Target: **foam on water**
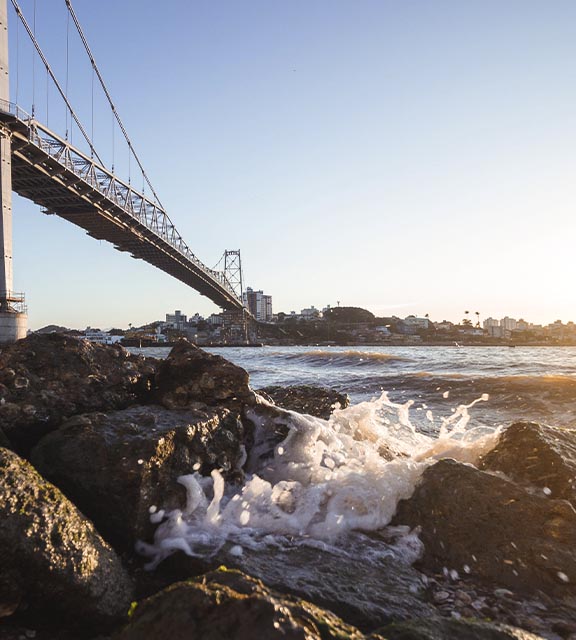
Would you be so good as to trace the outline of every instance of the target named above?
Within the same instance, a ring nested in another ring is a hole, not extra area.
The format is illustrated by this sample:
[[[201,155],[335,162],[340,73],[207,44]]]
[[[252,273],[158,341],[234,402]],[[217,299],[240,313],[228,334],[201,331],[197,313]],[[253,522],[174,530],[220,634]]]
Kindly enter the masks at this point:
[[[177,479],[187,490],[186,508],[165,513],[161,509],[151,514],[155,522],[163,519],[156,531],[153,544],[139,544],[139,550],[150,558],[149,567],[153,567],[177,549],[196,557],[213,556],[228,542],[231,555],[241,556],[243,547],[255,549],[262,545],[280,544],[287,538],[336,546],[353,531],[374,531],[383,529],[393,517],[399,500],[409,497],[425,468],[440,458],[449,457],[472,464],[495,445],[499,431],[486,428],[468,429],[469,411],[476,403],[489,399],[485,395],[470,404],[456,407],[451,415],[436,422],[429,410],[424,417],[429,429],[431,421],[437,430],[437,438],[421,433],[411,420],[410,409],[412,401],[395,405],[384,392],[380,398],[335,411],[329,421],[289,411],[289,431],[283,441],[275,446],[269,457],[255,458],[242,486],[226,486],[221,472],[214,470],[209,478],[195,472]],[[258,426],[257,433],[269,433],[275,426],[257,410],[248,415]],[[414,546],[404,541],[407,550]]]

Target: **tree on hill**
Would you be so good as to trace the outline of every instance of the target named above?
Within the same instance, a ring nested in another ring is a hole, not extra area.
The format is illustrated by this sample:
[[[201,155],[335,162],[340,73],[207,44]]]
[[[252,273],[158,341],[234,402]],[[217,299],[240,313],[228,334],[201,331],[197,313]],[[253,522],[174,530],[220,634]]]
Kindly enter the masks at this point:
[[[327,321],[344,324],[367,323],[372,322],[375,318],[374,314],[367,310],[355,307],[339,307],[335,308],[332,308],[324,312],[324,317]]]

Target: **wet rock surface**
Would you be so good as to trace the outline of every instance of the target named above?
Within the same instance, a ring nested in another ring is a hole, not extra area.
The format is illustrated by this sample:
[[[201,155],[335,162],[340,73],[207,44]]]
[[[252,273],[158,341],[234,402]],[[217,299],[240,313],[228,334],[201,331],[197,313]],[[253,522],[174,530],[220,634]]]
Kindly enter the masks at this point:
[[[132,584],[115,553],[99,536],[92,525],[58,489],[46,481],[25,461],[7,449],[0,449],[0,591],[0,607],[3,616],[24,610],[29,618],[73,627],[90,626],[95,630],[108,627],[122,618],[127,611],[132,593]]]
[[[530,595],[490,583],[482,582],[463,572],[459,573],[447,570],[437,573],[428,572],[426,577],[428,601],[435,606],[438,615],[451,619],[470,621],[474,619],[482,621],[491,620],[527,631],[550,640],[561,640],[576,632],[576,616],[576,599],[572,597],[557,598],[547,596],[541,592]]]
[[[426,470],[412,498],[400,503],[395,519],[396,523],[422,527],[421,538],[426,550],[421,565],[434,571],[451,570],[468,574],[478,579],[488,581],[526,593],[540,591],[559,597],[573,595],[576,589],[576,511],[568,502],[531,494],[507,480],[451,460],[441,460]]]
[[[486,455],[481,465],[482,469],[502,472],[517,482],[541,488],[546,495],[554,498],[563,498],[576,507],[576,430],[524,422],[511,424],[502,434],[496,447]]]
[[[333,640],[347,638],[351,640],[361,640],[364,636],[356,629],[344,623],[334,615],[311,604],[270,590],[260,581],[237,571],[220,570],[208,574],[199,579],[174,584],[158,594],[138,604],[127,627],[115,636],[113,640],[187,640],[191,638],[201,638],[205,640],[251,640],[258,638],[269,640]]]
[[[55,428],[70,416],[86,412],[115,410],[146,400],[150,390],[151,379],[154,372],[154,361],[130,354],[120,346],[104,346],[57,334],[51,334],[43,336],[33,334],[0,351],[0,427],[18,452],[26,454],[41,437]]]
[[[228,480],[242,474],[240,467],[244,457],[244,429],[238,415],[224,408],[216,408],[196,403],[188,410],[171,411],[159,406],[134,407],[117,412],[88,414],[73,418],[57,430],[43,438],[33,450],[31,460],[43,475],[59,487],[96,525],[104,537],[119,548],[133,550],[137,539],[149,539],[154,529],[150,522],[150,508],[164,509],[184,508],[186,491],[177,482],[177,477],[197,471],[208,476],[213,469],[220,469]]]
[[[155,379],[156,390],[155,395],[155,402],[169,409],[184,409],[197,401],[210,405],[237,403],[236,405],[244,403],[253,404],[256,396],[249,386],[249,377],[246,371],[221,357],[206,352],[185,340],[181,340],[172,350],[166,360],[160,362]]]
[[[350,400],[348,395],[327,388],[309,385],[296,385],[287,387],[279,386],[270,386],[259,389],[258,393],[282,408],[319,417],[328,420],[335,407],[344,408],[349,406]]]
[[[347,554],[311,546],[299,546],[294,548],[249,550],[245,549],[243,555],[238,558],[227,558],[226,563],[262,580],[270,587],[282,592],[298,596],[328,609],[347,622],[366,632],[371,631],[391,621],[430,616],[434,614],[434,608],[426,602],[425,589],[420,573],[409,566],[389,558],[376,558],[370,562],[360,555],[356,556],[352,550]]]
[[[476,621],[448,619],[423,619],[409,622],[397,623],[383,628],[380,632],[386,640],[539,640],[540,636],[507,625]]]

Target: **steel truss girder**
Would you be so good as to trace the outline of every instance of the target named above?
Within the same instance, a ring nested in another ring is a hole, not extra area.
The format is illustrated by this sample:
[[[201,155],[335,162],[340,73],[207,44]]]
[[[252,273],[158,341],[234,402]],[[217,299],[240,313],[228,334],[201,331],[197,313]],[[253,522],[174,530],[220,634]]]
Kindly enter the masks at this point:
[[[119,178],[100,164],[77,149],[11,103],[8,109],[4,101],[0,101],[0,125],[11,132],[13,143],[13,155],[27,164],[27,170],[20,175],[13,175],[14,189],[42,206],[50,213],[55,213],[78,224],[95,237],[96,222],[80,224],[79,215],[104,215],[117,221],[125,234],[127,225],[138,246],[138,258],[146,254],[146,260],[186,282],[186,268],[192,270],[201,287],[190,284],[222,307],[229,309],[242,309],[242,302],[224,272],[213,270],[202,263],[189,248],[162,207]],[[46,179],[68,191],[66,197],[58,187],[49,194],[46,190]],[[125,241],[114,245],[118,250],[133,252]],[[167,256],[180,263],[180,267],[164,263]],[[141,245],[148,242],[152,253],[144,252]]]

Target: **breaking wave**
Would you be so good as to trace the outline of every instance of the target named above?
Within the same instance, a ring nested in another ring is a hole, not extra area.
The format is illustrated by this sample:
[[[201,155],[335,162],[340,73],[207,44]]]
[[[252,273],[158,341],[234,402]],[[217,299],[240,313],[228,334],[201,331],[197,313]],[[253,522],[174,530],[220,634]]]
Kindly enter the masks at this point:
[[[406,362],[410,360],[403,356],[373,351],[360,351],[355,349],[345,350],[322,350],[318,349],[293,353],[277,352],[269,355],[276,355],[291,361],[295,361],[313,365],[318,365],[325,366],[328,364],[334,366],[363,366],[387,362]]]
[[[460,405],[450,416],[437,418],[439,428],[437,438],[423,433],[412,423],[410,412],[413,403],[395,404],[384,393],[379,399],[336,411],[328,421],[289,411],[287,436],[280,442],[270,444],[269,437],[279,418],[271,421],[256,410],[248,416],[256,425],[257,441],[245,462],[246,476],[243,486],[226,485],[221,473],[215,469],[210,477],[202,477],[198,473],[182,476],[177,481],[187,489],[186,509],[167,512],[151,506],[152,520],[159,523],[152,544],[139,543],[139,551],[149,558],[149,568],[153,568],[165,558],[178,550],[194,557],[212,557],[223,549],[229,554],[240,556],[244,550],[279,544],[286,539],[337,545],[353,531],[379,531],[390,523],[399,500],[410,497],[418,480],[426,467],[441,458],[448,457],[472,464],[495,446],[499,431],[484,427],[469,429],[470,409],[489,398],[484,395],[466,405]],[[404,543],[399,548],[413,549],[414,545]],[[435,421],[429,410],[425,420]]]

